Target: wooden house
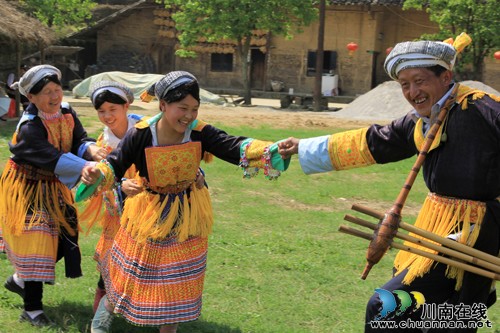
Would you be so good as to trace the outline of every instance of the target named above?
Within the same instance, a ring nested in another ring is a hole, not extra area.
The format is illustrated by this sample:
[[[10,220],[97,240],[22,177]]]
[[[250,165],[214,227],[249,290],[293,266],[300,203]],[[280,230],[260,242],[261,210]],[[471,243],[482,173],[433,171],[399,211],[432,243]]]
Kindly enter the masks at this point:
[[[104,71],[121,71],[141,73],[165,73],[172,70],[187,70],[195,74],[204,88],[217,93],[233,92],[243,88],[239,59],[234,52],[232,43],[224,40],[219,43],[201,43],[195,50],[199,53],[196,58],[182,58],[175,55],[177,46],[175,23],[169,11],[152,0],[140,0],[101,20],[94,25],[64,39],[65,45],[80,46],[84,48],[78,55],[82,78]],[[402,11],[403,0],[327,0],[325,23],[323,85],[333,94],[356,96],[366,92],[383,82],[389,80],[383,69],[387,49],[401,41],[416,39],[422,34],[437,32],[438,26],[430,21],[427,12],[414,10]],[[254,91],[273,91],[273,82],[280,82],[284,92],[293,89],[295,93],[312,93],[314,87],[318,21],[314,23],[290,40],[261,31],[255,32],[251,53],[251,84]],[[354,52],[347,50],[348,43],[354,43],[359,47]],[[332,91],[332,85],[337,89]]]

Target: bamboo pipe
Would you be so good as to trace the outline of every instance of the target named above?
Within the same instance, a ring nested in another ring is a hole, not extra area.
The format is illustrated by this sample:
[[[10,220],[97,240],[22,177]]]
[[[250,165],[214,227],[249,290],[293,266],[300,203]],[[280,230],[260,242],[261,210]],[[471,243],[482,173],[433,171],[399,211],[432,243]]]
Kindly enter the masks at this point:
[[[411,247],[403,245],[397,242],[393,242],[391,247],[401,250],[416,254],[433,260],[444,264],[456,267],[475,274],[483,276],[490,279],[496,280],[500,280],[500,275],[483,269],[460,262],[456,261]],[[374,235],[366,233],[359,230],[342,225],[339,227],[339,231],[348,234],[368,240],[372,240]]]
[[[374,236],[369,245],[366,256],[367,263],[362,274],[361,278],[365,280],[374,264],[378,263],[389,247],[393,237],[401,221],[401,212],[413,184],[424,161],[438,131],[447,114],[449,105],[442,108],[438,115],[436,122],[431,127],[420,150],[416,160],[402,188],[391,209],[385,215],[379,223],[379,227],[375,232]],[[456,92],[457,86],[452,93],[453,96]]]
[[[397,232],[394,237],[402,240],[407,241],[438,252],[449,256],[453,258],[461,260],[481,267],[487,269],[496,273],[500,273],[500,266],[494,264],[483,260],[478,258],[471,255],[466,252],[461,252],[457,250],[450,248],[415,237],[399,232]],[[345,220],[370,229],[375,230],[377,226],[376,224],[372,223],[351,215],[345,215]]]
[[[495,256],[478,250],[471,247],[446,238],[437,235],[428,231],[421,229],[410,224],[404,222],[400,222],[399,227],[410,232],[441,244],[445,246],[470,255],[494,264],[500,267],[500,258]],[[378,219],[382,219],[384,215],[381,213],[369,208],[359,205],[354,204],[352,207],[353,210],[360,212]]]

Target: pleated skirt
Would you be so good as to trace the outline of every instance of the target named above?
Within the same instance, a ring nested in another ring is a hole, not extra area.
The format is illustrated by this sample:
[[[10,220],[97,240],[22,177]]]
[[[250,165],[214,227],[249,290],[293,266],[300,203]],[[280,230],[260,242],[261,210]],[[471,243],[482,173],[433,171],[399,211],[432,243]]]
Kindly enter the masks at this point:
[[[101,259],[101,270],[105,283],[109,301],[114,305],[114,312],[121,315],[130,323],[141,326],[158,326],[195,320],[200,316],[202,304],[202,295],[206,266],[208,239],[204,237],[191,237],[183,242],[178,242],[177,237],[172,235],[160,240],[148,240],[144,242],[137,242],[122,226],[115,235],[112,248]]]
[[[26,215],[25,227],[23,231],[19,236],[10,233],[5,228],[2,235],[4,244],[8,259],[14,267],[19,277],[27,281],[39,281],[47,283],[54,283],[55,279],[55,266],[57,258],[59,235],[56,223],[51,219],[49,215],[39,211],[38,214],[43,214],[43,222],[34,224],[29,228],[29,222],[31,218],[31,214]]]

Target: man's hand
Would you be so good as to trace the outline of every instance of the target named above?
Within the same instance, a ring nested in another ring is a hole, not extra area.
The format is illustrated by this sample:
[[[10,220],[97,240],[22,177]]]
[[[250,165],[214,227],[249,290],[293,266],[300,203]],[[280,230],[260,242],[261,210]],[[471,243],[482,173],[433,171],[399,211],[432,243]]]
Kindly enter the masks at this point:
[[[299,141],[301,140],[293,137],[290,137],[278,143],[278,152],[282,157],[284,159],[290,158],[293,155],[298,153]]]

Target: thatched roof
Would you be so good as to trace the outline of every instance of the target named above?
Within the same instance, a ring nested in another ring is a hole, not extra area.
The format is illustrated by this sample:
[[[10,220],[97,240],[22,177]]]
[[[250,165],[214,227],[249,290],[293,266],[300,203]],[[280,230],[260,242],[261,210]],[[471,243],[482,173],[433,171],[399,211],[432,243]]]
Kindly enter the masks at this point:
[[[14,1],[0,0],[0,15],[1,19],[0,30],[0,44],[11,43],[18,41],[25,44],[37,45],[40,43],[47,45],[51,44],[55,39],[55,33],[36,19],[30,17],[22,12],[11,3]]]

